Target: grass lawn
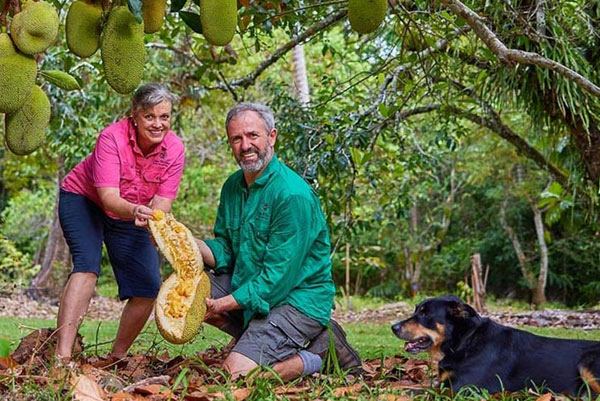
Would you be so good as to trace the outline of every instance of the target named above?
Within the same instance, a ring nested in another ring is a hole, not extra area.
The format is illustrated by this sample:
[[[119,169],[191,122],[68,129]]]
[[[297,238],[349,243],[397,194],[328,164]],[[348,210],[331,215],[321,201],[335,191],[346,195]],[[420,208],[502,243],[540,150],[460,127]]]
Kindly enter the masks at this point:
[[[314,388],[320,388],[318,394],[320,399],[355,400],[384,400],[405,401],[413,399],[427,401],[478,401],[491,398],[487,393],[461,392],[453,397],[445,393],[432,389],[415,393],[402,393],[402,389],[386,387],[385,378],[379,384],[369,385],[362,382],[355,384],[344,382],[341,378],[330,377],[314,381]],[[150,321],[134,345],[131,353],[160,355],[167,351],[171,357],[178,355],[190,356],[211,346],[220,347],[228,343],[230,337],[207,325],[191,344],[175,346],[164,341],[158,333],[154,322]],[[394,337],[388,324],[349,323],[344,325],[350,343],[354,345],[363,359],[378,359],[403,353],[403,342]],[[114,321],[101,322],[85,321],[80,330],[84,340],[86,354],[107,354],[117,331],[118,322]],[[54,327],[54,320],[22,319],[7,317],[0,317],[0,337],[10,340],[12,350],[17,346],[21,338],[37,328]],[[55,389],[36,385],[32,382],[24,384],[18,391],[19,394],[35,394],[35,400],[72,400],[70,395]],[[600,330],[588,331],[557,329],[527,329],[538,334],[557,337],[600,340]],[[289,399],[277,395],[278,382],[266,381],[256,381],[253,386],[252,394],[247,401]],[[522,392],[495,398],[508,401],[537,401],[538,395]],[[218,388],[223,391],[227,399],[231,399],[231,387],[225,384]],[[346,393],[344,389],[358,387],[356,394]],[[239,383],[234,386],[245,387],[246,383]],[[307,399],[311,399],[311,395],[306,393]],[[0,390],[0,400],[3,395]]]
[[[394,337],[388,324],[347,323],[343,325],[347,333],[349,342],[357,349],[363,359],[369,359],[393,356],[402,352],[403,342]],[[136,353],[155,352],[159,353],[168,350],[170,355],[184,355],[188,356],[205,349],[212,345],[219,348],[227,344],[231,337],[210,326],[205,325],[203,330],[191,343],[177,346],[164,341],[158,332],[153,321],[150,321],[134,345],[132,352]],[[109,352],[111,343],[117,333],[118,321],[84,321],[79,333],[83,336],[86,354],[105,354]],[[6,317],[0,317],[0,336],[11,342],[11,349],[15,349],[20,339],[36,328],[55,327],[55,321],[51,320],[29,319]],[[545,336],[593,340],[600,341],[600,330],[585,331],[556,328],[534,328],[528,327],[524,329]]]

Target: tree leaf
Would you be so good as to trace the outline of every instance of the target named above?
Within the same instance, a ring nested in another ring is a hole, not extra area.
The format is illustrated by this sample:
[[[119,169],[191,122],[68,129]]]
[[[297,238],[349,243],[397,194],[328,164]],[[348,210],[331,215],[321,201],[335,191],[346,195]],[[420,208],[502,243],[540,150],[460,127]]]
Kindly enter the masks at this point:
[[[3,338],[0,338],[0,358],[7,358],[10,353],[10,345],[8,341]]]
[[[65,72],[58,70],[45,70],[40,72],[44,79],[53,85],[57,86],[62,89],[69,91],[82,89],[80,85],[76,78],[69,74]]]
[[[184,11],[180,11],[179,14],[180,16],[187,26],[191,28],[194,32],[202,34],[202,25],[200,19],[200,15],[192,12]]]
[[[129,10],[140,24],[142,23],[142,15],[141,11],[142,7],[142,3],[141,0],[127,0],[127,3]]]
[[[172,0],[171,4],[171,8],[170,11],[173,12],[179,12],[185,5],[187,0]]]

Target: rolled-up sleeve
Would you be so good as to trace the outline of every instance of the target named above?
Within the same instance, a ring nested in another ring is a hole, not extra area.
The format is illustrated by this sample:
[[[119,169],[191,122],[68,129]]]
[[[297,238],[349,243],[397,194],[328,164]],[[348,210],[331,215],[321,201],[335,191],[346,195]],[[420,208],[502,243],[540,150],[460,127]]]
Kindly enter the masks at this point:
[[[289,197],[279,205],[272,217],[272,221],[264,259],[258,275],[235,290],[232,294],[236,301],[245,309],[264,315],[268,314],[271,308],[277,305],[287,297],[291,290],[295,288],[302,279],[301,271],[313,239],[313,213],[311,201],[303,196],[294,195]]]
[[[218,209],[217,216],[214,228],[214,232],[215,238],[213,239],[205,240],[205,242],[212,252],[215,260],[215,265],[214,269],[217,274],[230,273],[233,271],[234,261],[233,253],[231,243],[231,238],[228,237],[225,225],[225,208],[223,202],[220,202]]]

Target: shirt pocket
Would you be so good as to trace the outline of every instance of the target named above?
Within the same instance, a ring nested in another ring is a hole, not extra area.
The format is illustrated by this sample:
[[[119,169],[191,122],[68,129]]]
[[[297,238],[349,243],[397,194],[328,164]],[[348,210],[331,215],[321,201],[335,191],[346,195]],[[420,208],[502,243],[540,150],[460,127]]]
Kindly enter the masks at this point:
[[[160,186],[166,179],[164,170],[150,170],[148,171],[144,171],[142,175],[143,177],[143,191],[142,195],[145,201],[148,202],[152,199],[157,192]]]
[[[270,238],[270,232],[269,221],[261,218],[257,218],[249,222],[250,226],[250,235],[251,239],[250,250],[250,255],[252,260],[257,263],[263,263],[268,243]]]
[[[226,223],[225,227],[228,236],[231,240],[232,244],[232,249],[234,253],[239,250],[240,244],[240,221],[239,217],[234,217]],[[237,253],[235,256],[237,257]]]
[[[138,187],[136,177],[135,166],[128,164],[122,164],[120,171],[120,178],[119,191],[121,198],[134,203],[138,203]]]

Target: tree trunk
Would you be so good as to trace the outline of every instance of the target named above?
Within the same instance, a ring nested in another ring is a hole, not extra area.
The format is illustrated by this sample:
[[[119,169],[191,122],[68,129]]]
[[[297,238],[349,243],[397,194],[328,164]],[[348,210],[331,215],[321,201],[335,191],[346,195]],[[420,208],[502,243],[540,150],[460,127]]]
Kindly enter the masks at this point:
[[[506,206],[508,202],[508,198],[505,198],[500,209],[500,221],[502,226],[506,232],[513,245],[513,247],[517,256],[521,271],[530,289],[534,289],[536,286],[535,278],[529,267],[525,254],[522,249],[520,242],[512,227],[508,224],[506,219],[505,212]]]
[[[472,270],[471,279],[471,283],[473,291],[473,303],[476,311],[480,313],[486,313],[485,300],[486,296],[486,292],[485,285],[483,277],[481,261],[481,255],[477,253],[470,256]]]
[[[45,249],[40,271],[32,280],[28,293],[33,298],[41,296],[59,297],[63,283],[62,278],[66,276],[72,265],[70,253],[61,229],[58,216],[58,206],[60,186],[63,177],[62,160],[59,163],[57,191],[54,209],[54,213]],[[55,271],[59,269],[62,271]]]
[[[303,107],[307,106],[310,100],[309,89],[304,52],[302,45],[297,45],[293,48],[292,55],[292,60],[294,69],[293,71],[294,81],[296,92],[296,96],[298,100]]]
[[[346,298],[347,310],[349,311],[351,310],[350,293],[350,242],[346,240],[345,255],[345,280]]]
[[[533,294],[533,302],[536,307],[547,302],[545,294],[545,290],[547,282],[548,268],[548,251],[544,235],[544,229],[541,210],[537,206],[537,202],[531,200],[530,204],[534,214],[534,220],[537,238],[538,239],[540,258],[540,268],[539,273]]]

